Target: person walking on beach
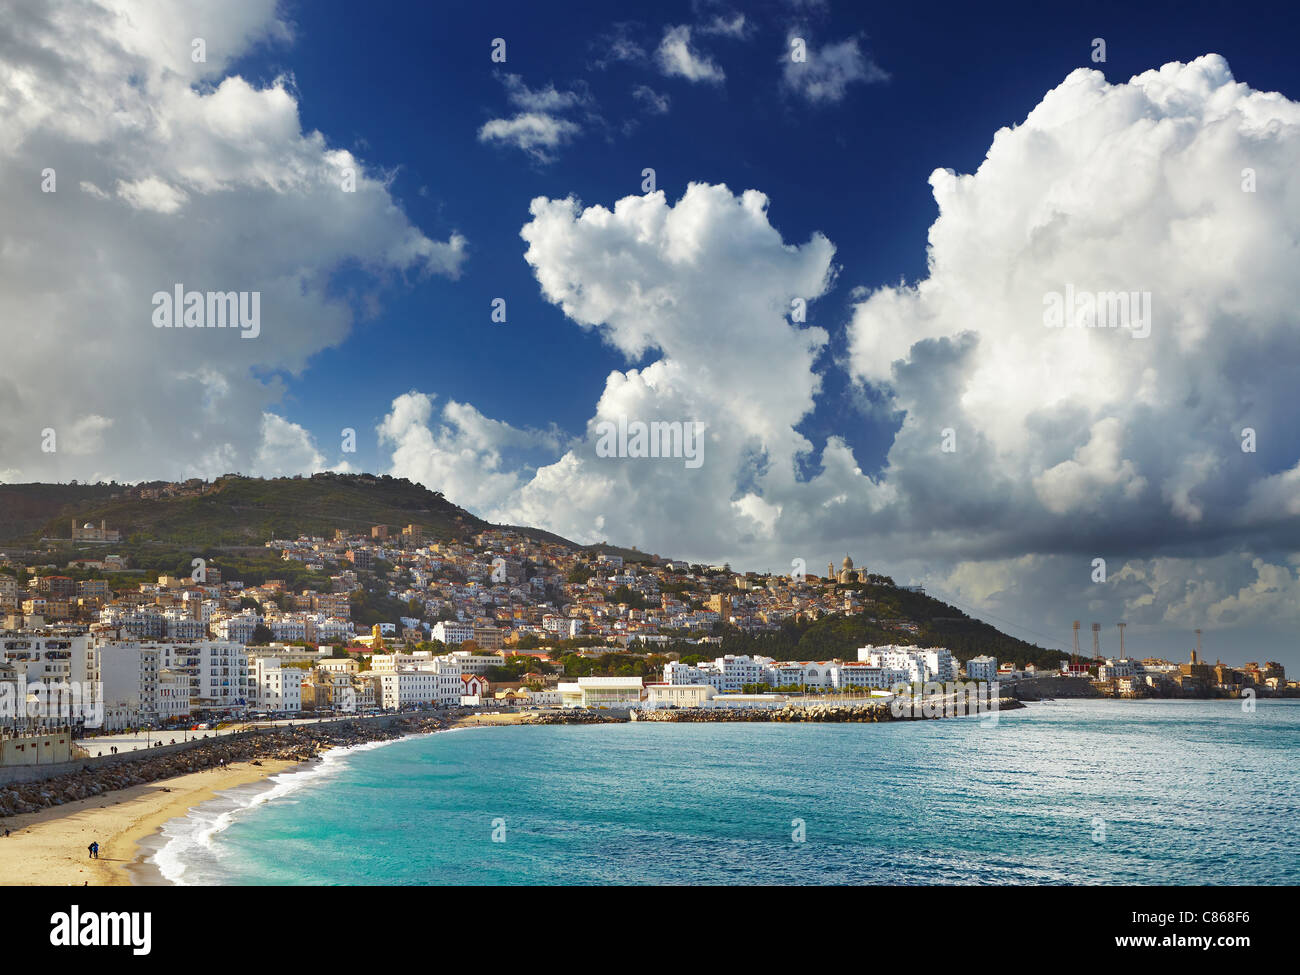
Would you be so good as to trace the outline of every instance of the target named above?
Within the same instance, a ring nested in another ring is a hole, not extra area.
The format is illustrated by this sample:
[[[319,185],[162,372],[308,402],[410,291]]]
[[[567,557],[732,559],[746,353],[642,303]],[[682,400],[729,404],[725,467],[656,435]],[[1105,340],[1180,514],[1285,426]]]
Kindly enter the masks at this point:
[[[99,847],[97,841],[92,841],[88,848],[90,858],[97,859]]]

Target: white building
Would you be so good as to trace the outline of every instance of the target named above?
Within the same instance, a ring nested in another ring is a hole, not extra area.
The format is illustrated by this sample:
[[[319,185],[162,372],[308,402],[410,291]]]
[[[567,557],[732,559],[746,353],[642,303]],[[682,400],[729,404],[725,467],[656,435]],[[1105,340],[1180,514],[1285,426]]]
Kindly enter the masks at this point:
[[[156,644],[161,651],[160,668],[183,674],[189,679],[191,709],[204,707],[233,709],[247,704],[249,693],[249,667],[247,654],[243,645],[225,641],[197,641],[188,643],[168,643]]]
[[[499,667],[504,666],[505,660],[504,654],[496,653],[475,653],[468,651],[454,651],[449,654],[444,655],[448,660],[459,665],[461,674],[483,674],[491,667]]]
[[[286,615],[275,617],[268,617],[265,622],[266,627],[271,631],[273,639],[279,642],[291,643],[297,641],[305,641],[307,637],[307,622],[305,617],[297,615]]]
[[[921,683],[930,681],[945,682],[955,680],[956,665],[951,652],[943,648],[921,648],[890,645],[886,646],[868,646],[857,649],[858,660],[879,667],[904,673],[906,683]]]
[[[670,685],[709,685],[722,692],[739,691],[746,685],[769,683],[767,668],[773,662],[766,658],[753,658],[746,655],[726,655],[711,661],[702,661],[695,665],[684,664],[676,661],[666,664],[663,673],[664,682]]]
[[[330,643],[351,640],[354,635],[354,628],[351,621],[335,617],[326,617],[321,614],[314,614],[305,618],[307,634],[307,640],[319,643]]]
[[[56,629],[37,631],[24,630],[0,632],[0,663],[11,676],[0,691],[0,726],[33,722],[50,725],[84,722],[97,727],[103,719],[98,658],[87,634],[61,632]]]
[[[996,658],[988,655],[982,655],[970,659],[965,666],[968,679],[976,681],[997,681],[998,665]]]
[[[705,706],[716,694],[715,688],[707,684],[646,684],[646,706],[651,708],[670,707],[688,708]]]
[[[1134,668],[1134,661],[1127,658],[1108,658],[1104,664],[1098,666],[1098,680],[1105,680],[1129,678],[1135,675],[1141,667]]]
[[[433,639],[441,642],[448,646],[455,646],[474,637],[473,626],[459,621],[439,621],[432,627],[432,635]]]
[[[184,612],[167,612],[165,616],[166,639],[183,641],[205,639],[208,634],[207,624],[201,619],[193,617]]]
[[[836,690],[859,689],[887,689],[900,681],[901,673],[890,669],[861,662],[832,662],[827,669],[831,688]]]
[[[238,615],[225,617],[217,621],[213,630],[216,637],[222,640],[245,645],[252,640],[257,626],[260,621],[258,616],[250,611]]]
[[[302,705],[301,685],[305,671],[299,668],[283,666],[278,658],[257,657],[252,660],[249,693],[249,704],[260,709],[275,712],[300,712]]]
[[[378,678],[380,697],[380,706],[385,710],[396,710],[409,705],[428,705],[440,703],[440,676],[435,670],[418,670],[413,669],[380,674]],[[460,680],[457,674],[456,683],[456,703],[459,702],[459,693]]]
[[[159,708],[158,689],[160,651],[155,647],[144,647],[136,643],[109,642],[99,647],[99,663],[106,713],[106,730],[115,730],[157,720]]]
[[[577,637],[582,633],[582,620],[563,617],[548,614],[543,617],[543,630],[562,639]]]
[[[558,687],[564,707],[606,708],[627,708],[641,704],[644,692],[642,678],[638,677],[580,677],[575,683],[560,683]]]

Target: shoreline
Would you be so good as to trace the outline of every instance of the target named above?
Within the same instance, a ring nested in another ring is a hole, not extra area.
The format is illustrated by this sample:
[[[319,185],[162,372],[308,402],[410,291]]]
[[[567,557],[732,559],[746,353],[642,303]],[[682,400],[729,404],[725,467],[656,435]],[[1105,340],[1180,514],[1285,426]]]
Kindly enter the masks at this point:
[[[229,766],[227,773],[230,780],[212,788],[188,790],[189,801],[182,809],[179,801],[140,819],[134,828],[115,837],[115,850],[130,843],[131,855],[130,859],[112,859],[107,854],[108,844],[101,840],[101,861],[109,866],[103,882],[110,885],[173,886],[156,861],[157,855],[166,847],[168,840],[163,831],[169,821],[190,817],[199,807],[223,800],[226,793],[242,787],[259,786],[263,792],[275,787],[270,778],[283,773],[306,773],[319,767],[325,755],[332,753],[345,753],[422,736],[470,728],[522,724],[523,715],[517,713],[487,714],[469,713],[453,719],[447,727],[386,739],[323,747],[318,756],[297,761],[264,761],[259,769],[246,762],[247,769]],[[78,810],[73,809],[81,802],[17,818],[45,819],[51,822]],[[173,792],[186,779],[206,773],[192,773],[119,792],[127,793],[152,787],[171,787]],[[0,874],[10,876],[4,858],[0,853]],[[98,861],[86,861],[93,867],[98,867]]]
[[[280,766],[263,775],[235,782],[220,790],[214,790],[192,803],[186,810],[163,819],[155,819],[150,830],[138,832],[134,838],[134,858],[120,868],[130,877],[129,882],[138,886],[181,886],[166,877],[156,858],[166,847],[170,839],[163,831],[169,822],[192,818],[201,808],[229,801],[231,791],[245,790],[249,801],[236,806],[236,810],[249,808],[257,803],[256,797],[273,790],[280,784],[270,781],[281,774],[305,775],[321,769],[329,756],[339,756],[358,751],[371,749],[418,737],[457,729],[460,725],[453,723],[450,727],[416,732],[398,737],[357,742],[323,747],[318,755],[299,761],[289,761],[273,763]]]
[[[286,772],[308,772],[320,766],[323,756],[445,731],[494,726],[536,726],[552,722],[515,712],[495,714],[460,714],[441,727],[382,738],[336,744],[320,743],[314,754],[299,757],[236,761],[219,768],[206,768],[117,789],[70,802],[0,818],[0,830],[11,829],[11,837],[0,836],[0,875],[8,886],[171,885],[154,859],[167,842],[163,829],[172,820],[188,818],[198,807],[221,799],[232,790],[251,787],[274,788],[271,778]],[[100,860],[90,860],[85,848],[93,838],[100,842]],[[589,716],[572,723],[614,723],[603,715]],[[747,720],[737,714],[721,720]]]
[[[158,841],[167,822],[186,817],[196,808],[236,788],[259,785],[278,773],[312,767],[329,751],[388,742],[447,728],[445,716],[413,715],[382,723],[343,721],[328,727],[313,725],[277,729],[248,736],[226,736],[206,741],[180,753],[157,755],[148,753],[118,762],[90,765],[50,777],[0,786],[0,833],[8,828],[10,836],[0,835],[0,877],[7,886],[129,885],[167,883],[151,858],[163,847]],[[99,858],[92,861],[86,848],[93,841],[100,843]]]
[[[0,874],[8,886],[128,886],[145,879],[145,855],[140,848],[142,841],[158,835],[167,821],[185,816],[195,807],[235,787],[260,783],[273,775],[300,767],[301,762],[268,759],[255,766],[250,762],[234,763],[224,768],[191,772],[0,820],[0,825],[12,831],[9,837],[0,836]],[[86,848],[93,839],[100,844],[100,858],[91,860]]]

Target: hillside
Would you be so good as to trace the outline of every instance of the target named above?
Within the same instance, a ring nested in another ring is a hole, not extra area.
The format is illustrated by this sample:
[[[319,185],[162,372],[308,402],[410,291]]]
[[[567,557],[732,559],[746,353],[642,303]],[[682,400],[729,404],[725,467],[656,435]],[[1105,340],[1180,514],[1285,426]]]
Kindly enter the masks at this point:
[[[363,535],[375,524],[420,526],[427,539],[463,539],[492,526],[425,487],[400,477],[325,473],[309,477],[260,479],[228,474],[209,485],[194,480],[181,485],[150,485],[182,496],[141,498],[139,485],[0,485],[0,542],[36,546],[44,536],[55,549],[41,556],[58,564],[98,547],[70,542],[70,521],[105,523],[124,538],[110,550],[127,557],[133,566],[187,575],[193,554],[202,552],[231,577],[254,583],[267,578],[284,578],[292,586],[327,585],[298,563],[285,563],[263,546],[268,539],[331,535],[335,529]],[[863,644],[945,645],[961,660],[989,652],[1000,660],[1054,667],[1063,654],[1013,638],[933,597],[883,584],[856,584],[864,610],[859,615],[785,624],[777,633],[751,636],[728,630],[724,636],[724,653],[759,653],[779,659],[851,658]],[[544,530],[502,525],[535,540],[567,545],[577,551],[617,553],[632,562],[652,562],[655,556],[603,542],[583,547]],[[914,621],[920,625],[917,634],[900,629],[895,621]]]
[[[1010,662],[1055,668],[1064,655],[1060,650],[1042,648],[1006,634],[929,595],[882,585],[856,585],[865,607],[860,615],[825,617],[813,622],[786,622],[778,633],[751,636],[732,631],[724,635],[723,650],[727,653],[763,654],[779,660],[854,659],[858,646],[887,644],[947,647],[961,662],[982,654],[994,655],[1000,663]],[[910,620],[919,624],[919,633],[913,634],[889,625],[893,620]]]
[[[0,544],[31,546],[42,538],[70,540],[70,521],[101,523],[121,532],[124,542],[115,549],[131,551],[139,547],[182,547],[186,550],[241,547],[260,548],[267,539],[330,534],[337,528],[364,535],[373,525],[386,524],[396,528],[415,523],[432,539],[464,538],[491,525],[435,492],[402,478],[370,474],[345,475],[326,473],[309,477],[264,479],[228,475],[218,479],[200,495],[143,499],[128,485],[0,484]],[[569,546],[576,550],[620,555],[628,562],[642,563],[654,560],[649,554],[603,542],[584,546],[542,529],[510,525],[502,526],[534,540]],[[193,491],[205,486],[197,479],[179,487]],[[134,488],[167,488],[166,482],[149,482]]]
[[[65,520],[62,534],[66,537],[69,531],[66,521],[110,500],[112,494],[125,490],[124,486],[115,484],[97,484],[93,485],[28,483],[24,484],[0,484],[0,542],[11,542],[39,535],[42,526],[59,519]]]
[[[330,534],[337,528],[364,534],[374,524],[419,525],[428,538],[460,538],[486,527],[486,523],[419,484],[386,476],[318,474],[311,477],[261,479],[230,475],[217,479],[202,495],[157,498],[121,497],[61,510],[19,541],[33,542],[43,536],[53,539],[69,539],[71,517],[97,524],[102,520],[121,532],[127,546],[146,544],[179,545],[200,548],[262,545],[267,539]],[[0,511],[8,507],[10,497],[39,488],[50,493],[51,504],[66,492],[61,485],[0,486]],[[6,517],[0,523],[17,521]]]

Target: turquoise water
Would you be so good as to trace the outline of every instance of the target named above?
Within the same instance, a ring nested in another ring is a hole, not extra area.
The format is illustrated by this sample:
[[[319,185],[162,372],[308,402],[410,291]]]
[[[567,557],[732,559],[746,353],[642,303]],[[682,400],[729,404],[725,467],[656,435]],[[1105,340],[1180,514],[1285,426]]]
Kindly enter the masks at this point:
[[[331,755],[313,770],[282,775],[271,792],[240,791],[168,826],[158,864],[175,882],[211,884],[987,884],[1300,884],[1300,702],[1263,702],[1249,715],[1235,702],[1046,702],[1001,715],[995,728],[967,719],[870,725],[660,724],[483,728],[442,733]],[[802,819],[804,842],[792,838]]]

